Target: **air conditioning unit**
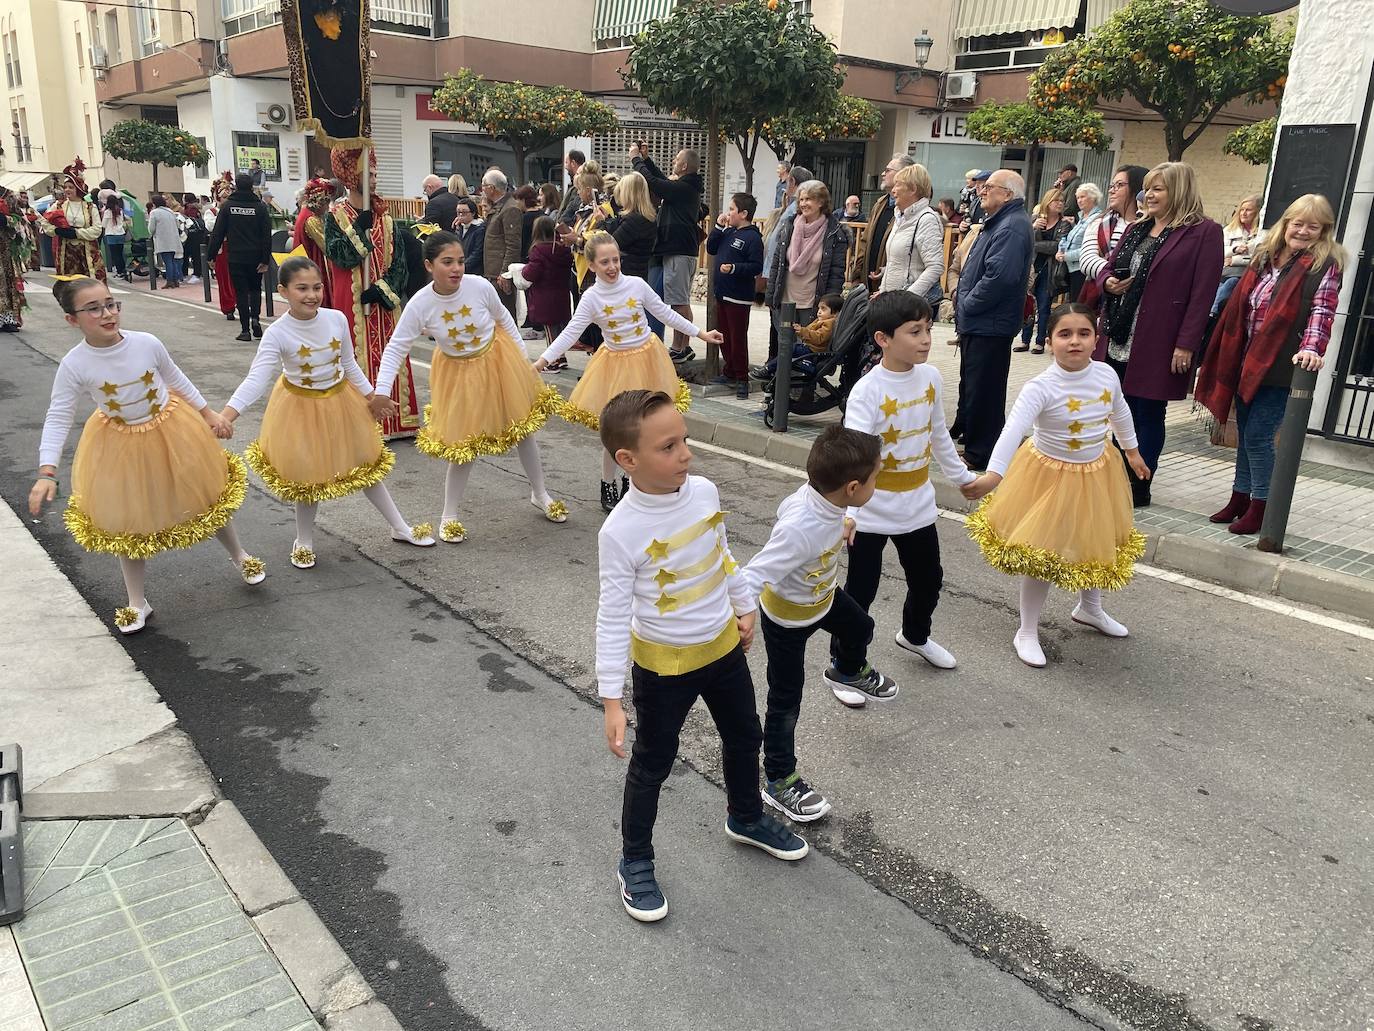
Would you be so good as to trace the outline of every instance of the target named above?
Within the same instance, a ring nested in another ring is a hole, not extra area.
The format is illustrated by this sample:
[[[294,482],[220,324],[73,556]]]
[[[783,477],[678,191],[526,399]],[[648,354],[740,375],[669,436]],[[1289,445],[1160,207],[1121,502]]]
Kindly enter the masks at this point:
[[[98,71],[103,71],[108,69],[108,55],[106,50],[103,46],[97,45],[92,45],[89,49],[89,61],[92,68]]]
[[[286,105],[279,103],[265,103],[257,105],[257,121],[265,127],[288,127],[291,122],[291,111]]]
[[[961,100],[971,100],[976,96],[977,78],[975,73],[968,71],[946,73],[945,80],[945,99],[950,101]]]

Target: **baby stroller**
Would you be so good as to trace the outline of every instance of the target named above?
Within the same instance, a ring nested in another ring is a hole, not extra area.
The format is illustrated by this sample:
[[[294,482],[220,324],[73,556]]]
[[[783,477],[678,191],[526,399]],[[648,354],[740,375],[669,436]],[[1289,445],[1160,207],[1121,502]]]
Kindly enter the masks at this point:
[[[871,365],[876,348],[867,329],[868,290],[862,283],[848,289],[831,337],[829,350],[820,354],[807,354],[793,359],[790,374],[790,415],[813,416],[838,406],[843,411],[848,395],[854,384]],[[774,424],[776,379],[764,385],[764,423],[771,428]]]

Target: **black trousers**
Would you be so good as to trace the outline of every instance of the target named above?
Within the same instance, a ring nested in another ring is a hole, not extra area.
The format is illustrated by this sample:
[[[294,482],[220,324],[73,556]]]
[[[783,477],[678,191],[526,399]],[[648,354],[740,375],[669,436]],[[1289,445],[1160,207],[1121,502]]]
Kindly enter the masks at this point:
[[[774,781],[788,776],[796,770],[795,729],[799,718],[805,678],[805,657],[808,640],[819,630],[831,634],[835,666],[840,673],[853,676],[863,668],[874,631],[874,620],[843,590],[836,590],[831,608],[823,618],[806,627],[785,627],[776,623],[760,608],[760,620],[767,656],[767,701],[763,732],[764,772],[768,780]]]
[[[753,823],[763,816],[758,776],[758,758],[762,735],[756,709],[753,686],[743,648],[738,646],[727,655],[698,670],[675,676],[663,676],[633,664],[631,677],[636,718],[636,732],[626,777],[622,815],[623,857],[628,861],[654,857],[652,834],[656,820],[661,786],[669,775],[678,750],[680,732],[697,697],[704,701],[722,739],[723,772],[726,784],[728,813],[741,822]]]
[[[229,268],[230,278],[236,294],[238,315],[244,332],[248,331],[251,323],[259,320],[261,308],[262,273],[258,272],[256,264],[246,265],[230,263]]]
[[[196,231],[189,231],[184,246],[184,263],[183,268],[190,274],[203,278],[205,277],[205,271],[201,263],[201,247],[208,239],[207,234]]]
[[[960,341],[960,404],[957,421],[961,427],[965,449],[965,460],[971,469],[984,470],[1005,424],[1006,395],[1012,341],[1011,337],[989,337],[964,334]]]
[[[933,524],[904,534],[892,535],[858,532],[848,551],[848,572],[844,589],[865,612],[869,611],[878,591],[884,550],[889,539],[895,545],[907,584],[902,614],[902,633],[912,645],[923,645],[929,637],[933,614],[938,604],[943,578],[937,527]],[[832,656],[837,652],[832,642]]]

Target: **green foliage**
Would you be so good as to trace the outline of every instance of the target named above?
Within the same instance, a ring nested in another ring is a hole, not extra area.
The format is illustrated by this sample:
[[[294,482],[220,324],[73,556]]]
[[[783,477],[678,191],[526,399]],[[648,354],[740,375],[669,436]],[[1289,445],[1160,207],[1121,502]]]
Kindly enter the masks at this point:
[[[1277,126],[1277,117],[1272,117],[1256,123],[1236,128],[1228,135],[1223,148],[1225,152],[1237,156],[1254,165],[1264,165],[1268,163],[1272,153]]]
[[[493,137],[503,141],[512,148],[518,166],[513,179],[524,181],[526,155],[568,137],[602,134],[615,131],[619,122],[610,107],[580,91],[560,86],[544,87],[515,82],[491,81],[464,67],[455,75],[448,75],[432,97],[431,106],[454,120],[474,124]]]
[[[881,128],[882,112],[870,101],[845,94],[836,94],[832,106],[827,110],[819,112],[793,110],[765,122],[762,127],[762,136],[776,153],[786,158],[801,141],[821,141],[838,138],[872,138]]]
[[[1056,142],[1080,144],[1099,152],[1105,151],[1112,141],[1098,112],[1070,106],[1044,110],[1025,102],[1002,104],[988,101],[970,114],[967,124],[970,137],[985,143],[1019,146]]]
[[[1132,0],[1099,28],[1053,52],[1031,77],[1028,99],[1039,111],[1054,112],[1066,108],[1086,109],[1101,100],[1118,101],[1128,96],[1163,119],[1169,160],[1178,160],[1226,105],[1238,100],[1251,104],[1281,99],[1293,38],[1291,24],[1264,17],[1232,15],[1204,0]]]
[[[141,119],[132,119],[117,123],[103,135],[102,144],[107,154],[119,160],[151,165],[153,172],[153,189],[158,190],[158,171],[160,166],[179,167],[190,164],[205,164],[212,155],[195,137],[183,129]]]

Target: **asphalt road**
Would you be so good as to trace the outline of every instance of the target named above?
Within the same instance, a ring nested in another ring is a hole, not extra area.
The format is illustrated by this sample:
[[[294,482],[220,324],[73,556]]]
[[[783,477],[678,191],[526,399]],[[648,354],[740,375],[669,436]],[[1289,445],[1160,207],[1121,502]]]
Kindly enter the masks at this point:
[[[884,580],[873,661],[903,684],[896,703],[852,713],[813,681],[798,735],[804,772],[835,804],[834,816],[807,831],[818,853],[792,867],[726,841],[717,747],[700,709],[689,724],[659,831],[660,874],[674,909],[665,926],[637,927],[620,911],[613,879],[622,766],[604,751],[592,683],[598,455],[591,433],[559,424],[541,434],[553,493],[570,503],[569,523],[549,525],[530,504],[514,457],[482,462],[468,490],[466,545],[422,551],[394,543],[363,498],[322,505],[315,571],[291,569],[292,512],[255,489],[237,522],[249,550],[269,560],[268,583],[248,591],[214,544],[154,561],[148,578],[156,628],[124,640],[259,835],[407,1028],[795,1027],[1029,1029],[1068,1027],[1365,1029],[1374,1012],[1373,694],[1367,641],[1145,576],[1109,604],[1134,634],[1113,642],[1070,623],[1070,598],[1052,596],[1043,635],[1051,667],[1030,672],[1011,653],[1015,585],[986,567],[955,521],[941,520],[946,586],[934,634],[961,658],[957,672],[930,671],[891,644],[902,584]],[[24,334],[8,337],[0,385],[0,493],[19,511],[28,489],[53,363],[74,341],[38,281]],[[126,296],[126,325],[155,331],[214,404],[223,404],[253,355],[219,316],[141,293]],[[701,449],[697,469],[720,484],[737,558],[763,544],[778,501],[798,484],[794,474]],[[31,526],[97,611],[108,615],[123,597],[113,560],[81,553],[53,513]],[[442,467],[402,443],[390,487],[409,518],[438,520]],[[236,449],[251,441],[262,406],[240,419]],[[750,660],[762,685],[762,648]]]

